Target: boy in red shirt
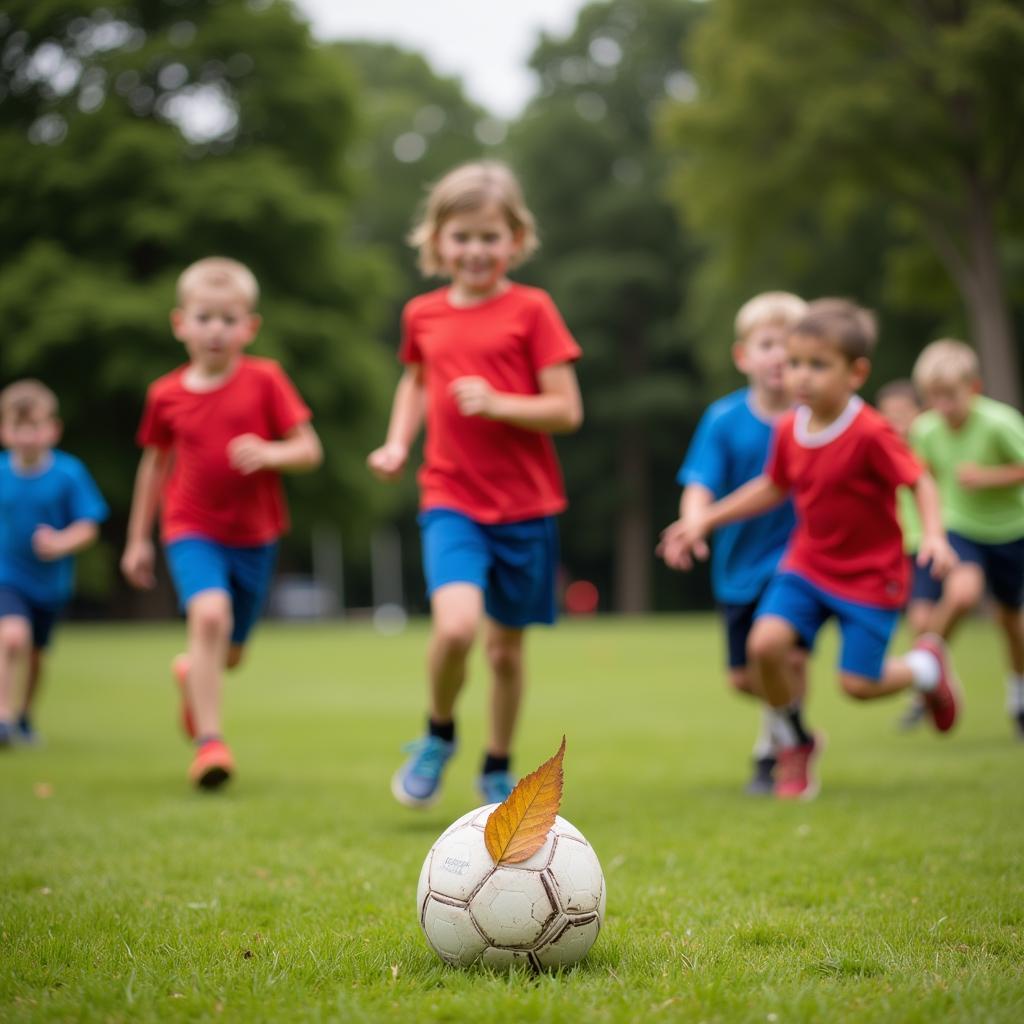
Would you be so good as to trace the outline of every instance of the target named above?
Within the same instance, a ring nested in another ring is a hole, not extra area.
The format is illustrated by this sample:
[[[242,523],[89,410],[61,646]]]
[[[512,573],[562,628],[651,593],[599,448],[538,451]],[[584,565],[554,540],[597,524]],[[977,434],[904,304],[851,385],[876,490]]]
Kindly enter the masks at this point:
[[[477,785],[487,802],[502,801],[511,790],[510,750],[523,690],[523,634],[527,624],[554,622],[558,538],[554,517],[566,507],[560,470],[550,434],[576,430],[582,421],[582,405],[572,363],[581,353],[546,292],[511,282],[505,272],[526,258],[537,244],[532,217],[513,174],[501,164],[484,161],[455,168],[432,189],[423,219],[412,234],[424,273],[448,275],[451,284],[415,298],[405,307],[400,358],[406,367],[396,391],[385,444],[368,455],[368,465],[380,479],[395,480],[403,470],[413,440],[426,419],[425,462],[419,473],[424,566],[433,619],[428,661],[430,700],[427,734],[410,746],[411,756],[392,779],[392,794],[405,806],[427,806],[437,799],[443,768],[455,750],[455,704],[465,679],[467,657],[483,617],[488,617],[486,647],[493,678],[489,740]]]
[[[898,486],[912,488],[923,525],[917,561],[941,578],[957,560],[942,529],[936,485],[884,418],[855,394],[868,377],[876,335],[873,315],[846,300],[826,299],[812,303],[789,337],[787,378],[798,405],[777,423],[765,473],[710,507],[703,516],[677,521],[663,533],[661,550],[669,564],[685,563],[695,546],[717,526],[767,510],[791,493],[798,522],[776,576],[760,604],[747,647],[765,700],[773,709],[784,746],[779,755],[776,797],[809,799],[818,789],[811,772],[822,742],[805,727],[790,690],[785,664],[799,638],[810,648],[821,625],[835,615],[842,634],[839,683],[855,699],[881,698],[914,686],[923,696],[938,731],[951,730],[958,716],[959,690],[943,641],[934,635],[922,636],[907,656],[886,659],[885,652],[907,595],[908,572],[895,505]]]
[[[280,472],[313,470],[323,458],[318,438],[309,421],[312,414],[276,361],[243,355],[259,329],[257,281],[247,267],[233,260],[215,257],[198,261],[183,272],[178,281],[178,306],[170,314],[174,334],[185,346],[190,362],[155,381],[149,389],[137,440],[144,450],[137,473],[121,569],[131,584],[142,589],[154,586],[154,548],[151,537],[157,507],[161,507],[161,535],[170,572],[187,620],[187,651],[175,658],[172,668],[182,694],[182,726],[197,746],[188,776],[199,788],[216,789],[234,774],[233,758],[221,735],[222,671],[240,664],[246,639],[262,607],[273,572],[278,539],[289,525]]]

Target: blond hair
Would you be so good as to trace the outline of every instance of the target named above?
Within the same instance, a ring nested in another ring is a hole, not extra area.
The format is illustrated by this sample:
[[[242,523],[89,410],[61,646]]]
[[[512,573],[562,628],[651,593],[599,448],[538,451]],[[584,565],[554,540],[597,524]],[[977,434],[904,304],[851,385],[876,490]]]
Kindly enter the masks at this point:
[[[249,309],[255,309],[259,298],[259,287],[255,276],[247,266],[231,258],[214,256],[201,259],[188,266],[178,277],[176,289],[178,306],[183,306],[194,289],[204,286],[220,289],[230,289],[236,291],[244,300]]]
[[[870,358],[877,343],[877,323],[873,312],[849,300],[840,298],[823,298],[810,303],[805,314],[793,327],[793,333],[812,338],[834,345],[849,362],[864,358]]]
[[[980,379],[979,361],[975,351],[964,342],[953,339],[940,339],[929,344],[921,352],[915,362],[912,373],[914,383],[920,391],[925,392],[930,386],[962,383],[973,384]]]
[[[425,276],[441,275],[443,269],[436,247],[437,234],[448,219],[459,214],[477,211],[492,203],[497,204],[519,242],[519,248],[509,266],[516,266],[528,258],[539,246],[534,217],[526,205],[519,182],[509,166],[496,161],[480,161],[459,165],[445,175],[430,188],[421,215],[408,236],[408,243],[418,249],[418,266]]]
[[[0,392],[0,418],[5,419],[10,417],[19,422],[38,416],[50,418],[58,416],[58,401],[54,391],[37,379],[27,378],[12,383]]]
[[[735,323],[735,333],[737,340],[743,341],[758,327],[764,325],[776,325],[787,328],[791,326],[803,316],[807,309],[807,303],[797,295],[783,291],[770,291],[758,294],[744,303],[736,314]]]

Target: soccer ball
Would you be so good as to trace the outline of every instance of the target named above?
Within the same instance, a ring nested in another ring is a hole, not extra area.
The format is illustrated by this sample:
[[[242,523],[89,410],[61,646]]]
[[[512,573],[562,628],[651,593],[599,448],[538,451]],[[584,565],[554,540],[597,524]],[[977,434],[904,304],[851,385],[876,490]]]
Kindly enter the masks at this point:
[[[463,815],[444,831],[429,852],[421,870],[417,894],[419,921],[429,944],[448,964],[468,966],[477,962],[501,968],[521,961],[537,969],[572,965],[584,957],[596,939],[604,917],[606,894],[603,875],[597,856],[581,832],[558,815],[541,848],[524,862],[496,866],[484,844],[484,827],[496,804],[489,804]]]

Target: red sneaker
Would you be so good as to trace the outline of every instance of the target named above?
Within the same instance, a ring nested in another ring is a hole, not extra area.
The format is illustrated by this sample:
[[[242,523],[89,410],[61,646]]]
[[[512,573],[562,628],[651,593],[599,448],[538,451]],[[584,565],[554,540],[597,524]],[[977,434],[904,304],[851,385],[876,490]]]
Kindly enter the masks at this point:
[[[962,710],[962,695],[960,684],[952,665],[947,646],[942,638],[934,634],[923,634],[914,645],[914,649],[927,651],[937,658],[941,670],[938,685],[930,691],[922,691],[921,695],[937,731],[945,733],[953,728]]]
[[[820,787],[815,772],[816,761],[823,747],[823,741],[821,735],[814,735],[809,743],[779,749],[775,771],[774,796],[779,799],[792,800],[812,800],[817,794]]]
[[[172,661],[172,673],[180,694],[180,726],[187,737],[191,740],[196,739],[197,733],[190,706],[188,702],[187,687],[187,678],[189,666],[189,657],[183,653],[176,656]]]
[[[198,748],[189,770],[189,779],[196,786],[203,789],[217,789],[231,779],[235,769],[233,758],[227,745],[221,739],[212,739],[205,742]]]

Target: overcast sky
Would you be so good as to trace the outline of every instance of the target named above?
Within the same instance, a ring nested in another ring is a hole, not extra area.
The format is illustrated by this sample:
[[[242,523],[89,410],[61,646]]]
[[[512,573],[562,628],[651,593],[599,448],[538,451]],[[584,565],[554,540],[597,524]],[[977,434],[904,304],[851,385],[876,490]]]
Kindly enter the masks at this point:
[[[558,36],[570,33],[586,0],[509,0],[505,3],[475,0],[296,0],[297,7],[307,15],[317,39],[368,39],[388,41],[423,54],[438,73],[461,77],[468,96],[499,116],[511,119],[519,113],[535,89],[535,77],[525,64],[542,31]]]

